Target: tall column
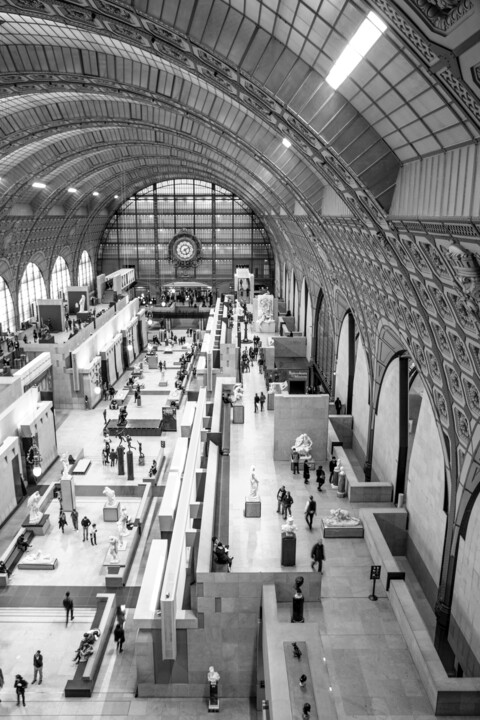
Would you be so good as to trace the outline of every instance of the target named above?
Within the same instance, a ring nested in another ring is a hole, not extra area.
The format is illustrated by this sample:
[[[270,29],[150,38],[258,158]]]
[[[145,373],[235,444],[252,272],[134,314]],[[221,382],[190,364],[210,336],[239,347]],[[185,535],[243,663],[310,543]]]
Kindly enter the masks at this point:
[[[396,504],[399,494],[404,493],[406,469],[408,450],[408,406],[409,380],[408,357],[400,357],[399,359],[399,439],[398,448],[397,471],[394,500]]]
[[[348,382],[347,387],[346,410],[346,414],[352,414],[353,387],[355,364],[355,321],[352,313],[348,313]]]

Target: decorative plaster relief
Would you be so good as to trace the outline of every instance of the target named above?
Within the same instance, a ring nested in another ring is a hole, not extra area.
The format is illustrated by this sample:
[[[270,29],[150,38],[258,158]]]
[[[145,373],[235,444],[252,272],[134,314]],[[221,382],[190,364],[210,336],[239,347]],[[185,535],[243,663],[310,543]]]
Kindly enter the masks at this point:
[[[447,333],[451,342],[452,346],[454,350],[456,360],[461,366],[470,371],[472,371],[472,364],[465,344],[458,334],[448,330]]]
[[[455,421],[455,425],[457,430],[457,434],[459,441],[465,444],[470,441],[470,428],[468,420],[463,410],[456,406],[453,406],[454,415]]]
[[[410,0],[410,4],[417,13],[428,26],[433,31],[443,35],[447,35],[457,23],[465,19],[472,9],[473,5],[473,0]]]
[[[438,410],[442,422],[447,428],[449,424],[448,419],[448,414],[447,405],[445,397],[439,389],[435,388],[433,390],[435,405]]]
[[[439,324],[435,322],[431,322],[432,327],[437,341],[437,344],[442,353],[443,357],[453,361],[453,356],[449,342],[446,334],[443,328]]]
[[[473,415],[478,418],[480,415],[480,391],[476,384],[475,384],[468,379],[464,377],[463,382],[465,390],[465,394],[468,406]]]

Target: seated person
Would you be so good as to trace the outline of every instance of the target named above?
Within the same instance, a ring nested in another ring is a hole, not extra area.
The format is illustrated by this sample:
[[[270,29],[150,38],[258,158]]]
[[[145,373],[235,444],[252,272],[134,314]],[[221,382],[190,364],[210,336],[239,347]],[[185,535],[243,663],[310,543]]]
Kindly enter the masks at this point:
[[[68,462],[70,466],[71,465],[75,464],[75,460],[72,454],[69,454],[68,458]]]
[[[5,574],[9,577],[11,576],[11,572],[7,567],[4,561],[2,560],[0,560],[0,574]]]
[[[212,538],[213,546],[213,553],[215,563],[222,565],[227,564],[229,572],[234,558],[229,556],[229,545],[224,545],[217,537]]]
[[[93,653],[93,646],[96,640],[100,636],[100,632],[97,628],[85,633],[84,634],[79,646],[76,651],[76,655],[73,661],[77,663],[82,662],[87,660],[89,656]]]
[[[127,386],[128,385],[131,387],[133,387],[135,380],[133,376],[130,376],[127,382]]]
[[[110,403],[110,409],[114,410],[118,409],[118,401],[113,398]]]
[[[149,471],[149,477],[153,477],[156,475],[157,471],[157,465],[156,460],[153,460],[151,467]]]
[[[17,537],[16,546],[23,551],[26,551],[30,546],[31,548],[31,544],[27,543],[26,538],[25,540],[25,536],[23,533],[18,538]]]

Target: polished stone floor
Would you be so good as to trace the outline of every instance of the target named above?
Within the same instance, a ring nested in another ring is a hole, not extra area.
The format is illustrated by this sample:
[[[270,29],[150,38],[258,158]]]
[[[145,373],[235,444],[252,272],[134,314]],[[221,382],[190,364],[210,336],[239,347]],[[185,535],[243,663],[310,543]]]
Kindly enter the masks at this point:
[[[166,720],[202,720],[209,717],[205,700],[135,699],[135,678],[134,635],[130,623],[150,544],[160,534],[155,520],[159,499],[153,502],[127,586],[116,596],[128,605],[125,652],[119,656],[110,640],[92,699],[66,699],[63,695],[64,680],[73,672],[72,653],[93,611],[95,592],[103,592],[103,576],[95,571],[104,549],[84,547],[70,527],[62,538],[55,524],[45,542],[71,548],[71,555],[58,565],[58,583],[47,574],[24,584],[17,570],[11,587],[0,591],[0,663],[7,681],[1,693],[0,715],[69,720],[83,716],[94,719],[112,716],[119,720],[151,718]],[[305,604],[305,621],[315,623],[326,655],[321,667],[311,668],[314,682],[316,673],[328,673],[336,716],[342,720],[384,720],[429,720],[434,717],[381,582],[377,586],[378,602],[369,601],[371,559],[363,539],[325,541],[326,554],[321,602]],[[354,515],[358,507],[336,497],[336,491],[327,484],[319,494],[313,481],[307,487],[300,476],[293,477],[288,463],[273,462],[273,412],[253,413],[253,394],[265,386],[256,366],[245,377],[245,424],[232,426],[230,514],[230,547],[235,558],[233,572],[253,569],[280,572],[280,517],[276,512],[276,491],[282,483],[291,489],[294,497],[293,516],[297,525],[297,570],[310,573],[310,549],[319,532],[319,517],[335,507],[346,506]],[[59,453],[83,449],[93,463],[86,475],[77,480],[79,485],[129,484],[125,476],[119,477],[116,470],[101,464],[103,416],[106,403],[101,402],[94,410],[57,413]],[[140,409],[128,404],[132,417],[159,417],[167,394],[158,394],[159,370],[145,371],[145,391]],[[16,706],[13,688],[14,673],[20,672],[31,682],[33,653],[40,648],[45,656],[44,684],[28,687],[26,708]],[[249,491],[249,469],[254,464],[258,473],[262,503],[262,518],[243,517],[244,500]],[[221,700],[221,714],[230,720],[258,719],[254,703],[251,699]],[[70,588],[77,604],[77,619],[65,629],[61,601],[66,588]],[[0,552],[5,548],[25,514],[24,505],[0,530]],[[302,512],[309,493],[316,497],[318,510],[313,532],[307,528]],[[147,467],[159,451],[160,438],[142,438]],[[174,356],[167,356],[168,367],[163,379],[172,387],[175,374],[174,361],[182,352],[178,347]],[[58,461],[41,480],[46,484],[59,479],[61,466]],[[78,499],[89,512],[100,511],[101,502],[87,497]],[[167,470],[176,436],[169,433],[166,444],[166,466]],[[290,605],[279,605],[279,620],[290,622]],[[135,481],[141,481],[144,470],[135,459]],[[292,438],[302,430],[292,428]],[[127,374],[116,385],[124,385]]]

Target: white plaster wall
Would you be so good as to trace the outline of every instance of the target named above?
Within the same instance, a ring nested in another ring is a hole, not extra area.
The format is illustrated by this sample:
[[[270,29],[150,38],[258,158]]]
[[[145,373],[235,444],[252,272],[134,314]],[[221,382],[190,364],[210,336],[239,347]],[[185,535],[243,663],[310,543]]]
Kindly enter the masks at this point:
[[[365,454],[367,446],[368,432],[369,407],[368,403],[369,393],[369,386],[367,357],[360,338],[359,337],[357,348],[354,377],[352,405],[353,425],[353,439],[352,443],[357,455]]]
[[[311,452],[313,458],[317,463],[325,461],[327,457],[328,427],[328,395],[276,395],[274,409],[274,460],[290,460],[291,448],[296,438],[302,433],[308,433],[313,443]]]
[[[435,583],[439,583],[446,522],[446,516],[443,511],[444,491],[444,461],[442,448],[435,420],[427,394],[423,392],[423,397],[410,459],[408,473],[406,505],[409,515],[409,535],[433,579]]]
[[[339,397],[343,404],[346,404],[347,399],[348,387],[348,316],[345,316],[341,327],[338,345],[337,354],[335,385],[335,397]]]
[[[0,525],[15,508],[17,504],[15,492],[14,478],[12,466],[13,456],[20,456],[20,447],[18,438],[7,438],[0,446],[0,461],[2,469],[0,473],[0,495],[1,499],[0,506]],[[19,466],[21,471],[22,465],[20,460]]]
[[[452,607],[452,615],[477,659],[480,660],[480,606],[479,599],[480,577],[480,500],[478,496],[470,517],[465,540],[460,537]]]
[[[398,463],[399,433],[399,359],[395,359],[387,366],[381,387],[375,423],[373,451],[372,456],[372,475],[375,480],[382,482],[391,482],[395,488]]]

